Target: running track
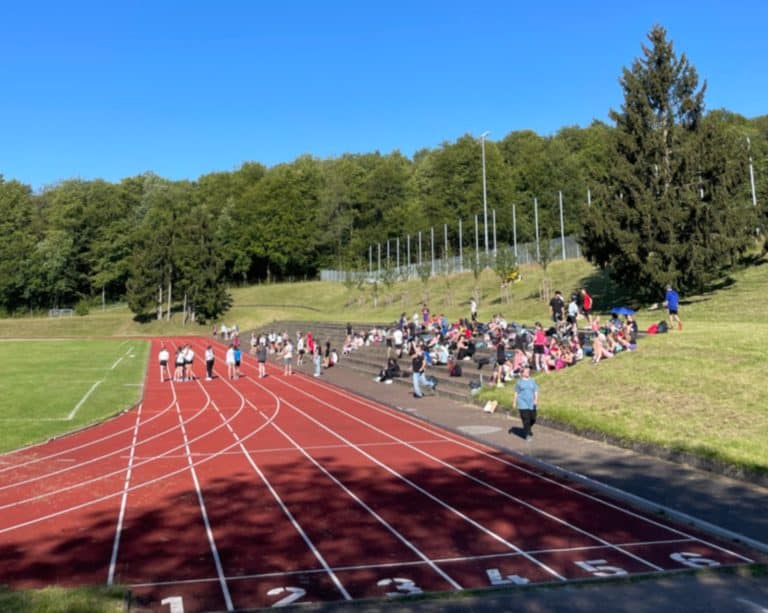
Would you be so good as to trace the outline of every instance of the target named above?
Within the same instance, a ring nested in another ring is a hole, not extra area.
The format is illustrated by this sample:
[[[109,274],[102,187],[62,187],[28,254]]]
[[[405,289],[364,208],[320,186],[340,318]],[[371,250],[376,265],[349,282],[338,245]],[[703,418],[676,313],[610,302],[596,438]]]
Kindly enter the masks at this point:
[[[230,610],[309,602],[351,600],[534,582],[552,582],[751,562],[750,553],[537,472],[515,458],[301,374],[286,377],[273,365],[266,379],[257,379],[255,364],[246,356],[241,380],[228,381],[223,363],[223,347],[217,346],[217,378],[210,382],[160,383],[155,361],[160,340],[154,340],[141,406],[101,425],[42,445],[0,456],[0,583],[21,587],[115,583],[129,585],[144,606],[163,612]],[[203,376],[204,339],[165,339],[167,344],[194,343],[197,375]]]

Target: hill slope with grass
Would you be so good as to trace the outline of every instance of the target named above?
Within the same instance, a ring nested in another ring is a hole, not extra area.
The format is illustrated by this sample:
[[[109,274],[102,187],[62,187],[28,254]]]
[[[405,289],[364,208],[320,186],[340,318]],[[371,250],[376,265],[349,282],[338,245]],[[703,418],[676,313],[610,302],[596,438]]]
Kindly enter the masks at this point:
[[[764,385],[765,349],[768,344],[768,324],[763,316],[764,298],[768,293],[768,259],[759,257],[708,294],[682,297],[681,312],[685,330],[642,339],[638,352],[621,355],[594,366],[585,363],[568,370],[539,376],[542,414],[578,429],[601,433],[621,441],[660,446],[768,474],[768,386]],[[283,320],[376,322],[393,322],[403,311],[410,317],[425,301],[433,311],[445,313],[451,320],[468,315],[469,296],[478,291],[481,320],[501,311],[508,321],[528,323],[547,319],[547,308],[541,288],[560,289],[566,296],[577,287],[586,286],[595,299],[596,310],[606,313],[619,304],[636,307],[641,330],[667,316],[663,309],[649,310],[649,305],[633,304],[603,272],[580,260],[551,263],[545,271],[534,265],[521,268],[522,280],[511,287],[509,302],[502,301],[499,278],[489,269],[476,279],[471,272],[431,278],[427,283],[417,280],[384,285],[346,286],[340,283],[309,282],[263,285],[232,289],[235,304],[223,321],[244,330]],[[182,324],[178,320],[138,324],[124,307],[58,320],[27,318],[0,320],[0,338],[122,336],[210,333],[210,325]],[[511,401],[511,388],[485,392],[508,406]]]

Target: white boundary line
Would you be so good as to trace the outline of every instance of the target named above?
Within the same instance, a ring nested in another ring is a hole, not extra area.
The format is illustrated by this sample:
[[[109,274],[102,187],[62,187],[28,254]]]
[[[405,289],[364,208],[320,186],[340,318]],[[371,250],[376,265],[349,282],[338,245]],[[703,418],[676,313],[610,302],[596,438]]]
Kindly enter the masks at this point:
[[[488,452],[493,446],[445,429],[438,425],[384,405],[372,402],[358,395],[313,379],[309,381],[346,398],[351,394],[354,401],[361,405],[418,427],[423,431],[442,436],[446,442],[451,442],[467,449],[472,450],[516,470],[542,479],[581,496],[590,499],[656,526],[661,527],[739,558],[751,564],[753,560],[707,540],[691,535],[668,524],[662,523],[584,491],[579,490],[545,475],[540,474]],[[663,512],[676,522],[690,524],[704,531],[729,540],[739,541],[761,552],[768,553],[768,544],[755,540],[638,496],[585,476],[507,448],[497,448],[508,454],[519,458],[521,462],[531,465],[549,474],[579,482],[593,490],[636,506],[648,513]]]
[[[137,412],[136,422],[134,428],[133,436],[121,503],[114,540],[112,554],[110,561],[107,581],[107,585],[113,585],[120,540],[122,532],[131,477],[134,459],[134,455],[138,436],[138,432],[141,416],[142,405],[140,405]]]
[[[69,414],[65,420],[70,422],[75,416],[79,410],[93,392],[104,380],[100,380],[95,382],[92,386],[81,399]]]
[[[189,441],[182,417],[180,407],[177,401],[176,410],[187,455],[188,466],[193,481],[205,528],[206,534],[213,558],[219,579],[219,583],[221,588],[227,609],[227,611],[233,611],[234,607],[225,576],[206,508],[194,463],[190,455],[190,450]],[[208,400],[210,403],[210,396]]]
[[[439,458],[404,441],[400,441],[402,445],[461,476],[514,502],[548,519],[597,542],[612,548],[616,551],[656,571],[663,571],[661,567],[631,552],[625,551],[602,538],[546,511],[483,480],[478,478],[455,466]],[[365,426],[369,429],[393,440],[399,441],[398,437],[374,426],[370,423],[318,398],[314,398],[315,401]],[[305,395],[310,395],[284,380],[279,381],[286,386]],[[285,403],[308,417],[310,416],[288,402]],[[313,417],[309,418],[321,425]],[[414,486],[419,487],[414,482]]]

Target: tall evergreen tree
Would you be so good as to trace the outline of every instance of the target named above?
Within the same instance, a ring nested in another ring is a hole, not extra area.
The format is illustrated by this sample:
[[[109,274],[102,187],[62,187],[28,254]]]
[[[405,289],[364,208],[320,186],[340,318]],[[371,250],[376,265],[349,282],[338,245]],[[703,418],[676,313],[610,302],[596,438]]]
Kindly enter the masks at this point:
[[[656,25],[647,36],[651,46],[643,46],[643,57],[634,61],[631,69],[624,69],[620,82],[624,91],[624,102],[620,112],[612,110],[610,116],[616,123],[609,159],[592,207],[587,212],[582,236],[585,255],[600,266],[609,268],[612,278],[646,297],[657,296],[665,284],[670,283],[683,289],[700,290],[719,275],[726,266],[749,246],[754,214],[737,195],[744,176],[743,163],[733,156],[732,140],[717,121],[706,121],[704,113],[705,84],[700,88],[697,72],[684,55],[677,56],[664,28]]]

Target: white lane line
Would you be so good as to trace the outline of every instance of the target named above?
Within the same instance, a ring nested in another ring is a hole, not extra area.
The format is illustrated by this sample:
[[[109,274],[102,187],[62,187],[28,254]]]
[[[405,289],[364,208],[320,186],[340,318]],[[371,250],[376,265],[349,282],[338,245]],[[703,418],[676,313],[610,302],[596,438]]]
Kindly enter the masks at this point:
[[[313,397],[315,401],[330,408],[339,413],[394,441],[401,442],[403,446],[432,461],[450,470],[474,483],[492,491],[530,510],[601,544],[612,548],[616,551],[631,558],[644,565],[657,571],[663,571],[661,567],[631,552],[626,551],[604,539],[526,501],[496,486],[470,474],[458,467],[408,443],[394,435],[375,426],[369,422],[359,418],[338,407],[317,398]],[[311,395],[284,380],[279,380],[282,384],[305,395]]]
[[[540,479],[579,496],[599,503],[634,518],[689,539],[696,541],[740,559],[748,563],[754,563],[752,559],[724,547],[685,532],[670,525],[665,524],[609,501],[573,487],[498,456],[497,451],[479,443],[474,442],[470,443],[456,435],[451,436],[434,426],[429,427],[422,421],[403,414],[394,413],[390,408],[366,400],[354,394],[350,395],[342,390],[315,380],[309,381],[348,400],[352,400],[363,407],[375,410],[382,414],[416,427],[425,432],[443,437],[445,441],[475,452],[515,470]],[[627,495],[625,492],[581,475],[560,469],[562,473],[567,472],[583,481],[589,482],[608,490]],[[741,537],[744,540],[760,545],[755,541]],[[640,497],[629,495],[638,500],[643,501]],[[547,463],[538,462],[543,465]]]
[[[273,422],[272,426],[277,430],[308,459],[340,488],[350,497],[362,507],[397,538],[402,543],[407,547],[456,590],[462,590],[462,586],[458,583],[443,570],[439,567],[423,552],[414,544],[397,530],[378,513],[360,498],[308,453],[283,430],[277,424]]]
[[[0,529],[0,534],[28,526],[73,512],[110,499],[122,493],[117,491],[90,500],[85,502],[16,524]],[[108,474],[61,488],[54,492],[50,492],[34,497],[0,506],[0,510],[17,506],[23,503],[47,497],[52,494],[59,493],[96,482],[102,479],[121,473],[121,469]],[[161,475],[138,485],[132,486],[129,491],[135,491],[173,477],[184,472],[187,468],[181,468]],[[239,443],[234,443],[222,449],[217,453],[203,458],[195,462],[195,466],[201,465],[222,455],[228,451],[237,447]],[[268,423],[261,426],[242,439],[245,442],[258,434],[263,429],[269,425]],[[194,438],[191,442],[201,440],[212,434],[222,426],[217,427]],[[242,410],[242,406],[239,410],[228,419],[231,420],[236,418]],[[170,454],[181,446],[167,450],[162,456]],[[139,466],[144,463],[134,465]]]
[[[179,422],[187,454],[187,459],[192,478],[205,527],[206,534],[214,561],[219,579],[219,583],[223,594],[226,606],[228,611],[233,611],[234,607],[227,583],[224,573],[220,557],[212,530],[194,463],[190,455],[190,450],[189,441],[179,405],[177,401],[176,408]]]
[[[136,422],[134,428],[130,454],[119,513],[108,574],[107,585],[113,585],[120,540],[122,532],[132,471],[140,421],[141,417],[141,404],[137,412]]]
[[[93,392],[104,380],[100,380],[95,383],[92,386],[81,399],[69,414],[65,421],[71,421],[75,416],[79,410]]]
[[[487,528],[458,509],[427,490],[379,460],[340,434],[336,432],[293,404],[284,400],[285,404],[349,446],[349,448],[354,449],[369,460],[408,485],[413,489],[424,495],[488,536],[522,555],[531,562],[546,572],[562,581],[566,581],[566,578],[544,563],[527,554],[519,547],[492,530]],[[287,386],[294,387],[287,383],[283,382]]]
[[[328,563],[280,497],[272,485],[247,451],[243,443],[244,439],[240,438],[227,422],[227,426],[248,462],[268,489],[275,500],[300,536],[344,598],[346,600],[351,601],[352,597],[330,567]],[[274,422],[274,419],[280,411],[281,401],[279,397],[269,390],[265,390],[274,398],[277,406],[274,415],[270,417],[259,411],[251,401],[228,381],[224,379],[226,383],[241,399],[243,405],[247,404],[253,408],[255,412],[260,413],[266,420],[264,426],[256,429],[260,431],[263,427]],[[221,419],[226,419],[218,407],[205,390],[204,390],[214,408]],[[202,386],[198,379],[198,385]]]

